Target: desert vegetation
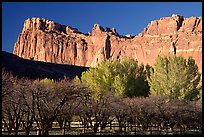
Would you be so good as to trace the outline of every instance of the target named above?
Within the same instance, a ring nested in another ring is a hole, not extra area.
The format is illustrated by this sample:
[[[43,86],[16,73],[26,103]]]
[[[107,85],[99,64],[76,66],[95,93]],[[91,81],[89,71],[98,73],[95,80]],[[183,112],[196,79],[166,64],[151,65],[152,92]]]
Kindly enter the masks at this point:
[[[125,58],[122,62],[109,60],[103,62],[94,68],[90,68],[88,71],[83,73],[81,78],[77,77],[73,80],[63,79],[64,80],[40,79],[33,80],[15,77],[10,73],[2,69],[2,134],[13,134],[18,135],[21,131],[26,135],[30,135],[31,131],[35,131],[39,135],[49,135],[51,130],[57,125],[62,134],[72,130],[74,121],[82,125],[78,131],[83,134],[90,132],[96,134],[101,132],[120,133],[126,133],[143,134],[148,131],[151,134],[163,134],[173,133],[178,131],[184,133],[190,130],[202,131],[202,79],[194,60],[190,57],[187,61],[180,56],[158,56],[155,66],[141,65],[136,60]]]

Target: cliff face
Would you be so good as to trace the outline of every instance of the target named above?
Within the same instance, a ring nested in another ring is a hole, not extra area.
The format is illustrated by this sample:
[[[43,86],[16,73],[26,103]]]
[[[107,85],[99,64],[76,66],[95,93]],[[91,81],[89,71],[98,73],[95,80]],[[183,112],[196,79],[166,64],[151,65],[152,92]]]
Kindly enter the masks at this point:
[[[144,31],[137,36],[122,36],[117,33],[115,29],[106,28],[106,30],[97,24],[95,24],[92,30],[92,33],[84,34],[74,28],[43,19],[37,18],[27,19],[24,24],[24,27],[15,44],[13,53],[23,58],[54,63],[63,64],[69,64],[81,66],[93,67],[100,61],[111,58],[114,59],[121,59],[125,56],[137,59],[141,63],[153,65],[158,54],[163,54],[167,55],[172,54],[181,55],[187,59],[190,55],[195,59],[200,71],[202,71],[202,18],[191,17],[189,18],[184,18],[181,16],[173,14],[171,17],[160,18],[159,20],[152,21],[144,30]]]
[[[10,73],[12,73],[13,76],[20,78],[25,77],[23,78],[34,79],[39,79],[48,78],[56,80],[60,80],[65,78],[70,79],[70,80],[75,78],[77,76],[80,78],[83,72],[87,71],[90,68],[86,67],[76,66],[73,65],[57,64],[45,62],[30,60],[21,58],[11,53],[6,52],[2,51],[2,71],[3,69],[6,71]]]

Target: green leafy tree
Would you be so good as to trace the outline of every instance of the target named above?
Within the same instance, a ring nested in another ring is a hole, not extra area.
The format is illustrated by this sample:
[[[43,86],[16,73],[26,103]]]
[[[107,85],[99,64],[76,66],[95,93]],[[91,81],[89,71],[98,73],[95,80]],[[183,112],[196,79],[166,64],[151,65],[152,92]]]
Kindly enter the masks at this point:
[[[111,90],[111,83],[115,82],[114,81],[114,79],[116,68],[115,68],[116,64],[119,64],[116,62],[111,61],[113,60],[107,60],[109,61],[104,61],[99,64],[94,68],[91,68],[87,71],[82,73],[81,81],[87,85],[93,92],[95,97],[104,95],[104,93]],[[114,70],[115,69],[115,72]]]
[[[107,60],[102,62],[95,67],[96,68],[91,68],[87,71],[83,73],[81,78],[82,82],[89,86],[90,88],[93,92],[95,96],[102,96],[108,92],[114,92],[116,95],[121,96],[126,96],[130,97],[135,96],[147,96],[149,92],[149,88],[148,83],[146,80],[146,71],[144,65],[138,66],[138,62],[136,60],[132,59],[125,58],[121,63],[117,60]]]
[[[147,81],[146,80],[146,76],[147,72],[143,64],[142,64],[139,66],[137,61],[133,59],[124,58],[124,59],[118,67],[118,72],[116,76],[114,77],[113,88],[114,88],[117,95],[125,95],[129,97],[138,96],[147,96],[149,92],[149,86]]]
[[[53,84],[54,82],[54,80],[53,79],[45,78],[39,81],[42,83],[49,84]]]
[[[197,87],[199,91],[198,99],[202,102],[202,76]],[[202,75],[202,74],[201,73],[201,75]]]
[[[50,91],[53,91],[55,86],[54,85],[55,83],[53,79],[45,78],[43,79],[42,79],[39,81],[41,85],[42,85],[46,86],[50,88]]]
[[[198,68],[195,62],[195,60],[190,57],[189,56],[188,61],[181,56],[177,56],[171,55],[169,56],[159,55],[156,60],[156,62],[154,66],[154,70],[150,68],[150,77],[149,75],[148,80],[150,87],[150,92],[151,94],[162,95],[166,95],[170,97],[168,98],[174,98],[182,100],[191,100],[195,99],[198,95],[199,92],[197,86],[199,82],[200,78],[200,74],[198,70]]]

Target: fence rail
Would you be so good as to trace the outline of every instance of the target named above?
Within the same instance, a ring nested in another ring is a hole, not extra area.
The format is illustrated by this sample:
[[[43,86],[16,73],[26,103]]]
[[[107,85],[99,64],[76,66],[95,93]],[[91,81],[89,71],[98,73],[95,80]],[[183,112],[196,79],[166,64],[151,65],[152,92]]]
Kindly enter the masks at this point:
[[[116,123],[110,126],[110,124],[106,125],[106,126],[102,131],[100,126],[97,132],[94,132],[94,125],[91,129],[91,126],[87,126],[89,127],[83,125],[78,122],[73,122],[69,128],[66,126],[65,128],[55,127],[49,129],[49,135],[84,135],[82,134],[89,135],[132,135],[166,135],[185,134],[202,134],[202,130],[196,129],[187,129],[183,130],[178,128],[173,130],[170,127],[165,129],[161,129],[157,126],[150,126],[146,129],[143,128],[143,127],[136,125],[127,125],[122,127],[122,131],[119,130],[120,126],[116,125]],[[25,135],[25,130],[21,129],[19,130],[13,130],[11,131],[11,135],[15,134],[15,132],[18,132],[18,135]],[[30,130],[30,135],[37,135],[39,130],[39,129],[34,128]],[[5,135],[9,133],[10,132],[2,129],[2,134]]]

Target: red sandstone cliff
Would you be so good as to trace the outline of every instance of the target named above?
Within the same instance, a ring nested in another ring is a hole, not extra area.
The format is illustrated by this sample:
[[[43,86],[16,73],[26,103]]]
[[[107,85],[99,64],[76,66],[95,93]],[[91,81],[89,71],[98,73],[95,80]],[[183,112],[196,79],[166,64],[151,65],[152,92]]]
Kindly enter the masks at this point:
[[[171,17],[160,18],[159,20],[152,21],[144,30],[144,31],[137,36],[132,37],[120,36],[113,27],[112,31],[109,27],[105,30],[96,23],[92,29],[92,33],[84,34],[75,29],[68,26],[61,25],[52,21],[36,18],[27,19],[24,24],[24,27],[15,44],[13,53],[21,57],[29,59],[62,64],[69,64],[83,66],[94,66],[102,60],[111,58],[116,59],[121,59],[125,56],[138,59],[137,60],[141,63],[153,65],[158,54],[163,54],[167,55],[172,54],[181,55],[185,58],[191,56],[195,59],[200,71],[202,71],[202,17],[196,18],[197,17],[184,18],[181,16],[173,14]]]

